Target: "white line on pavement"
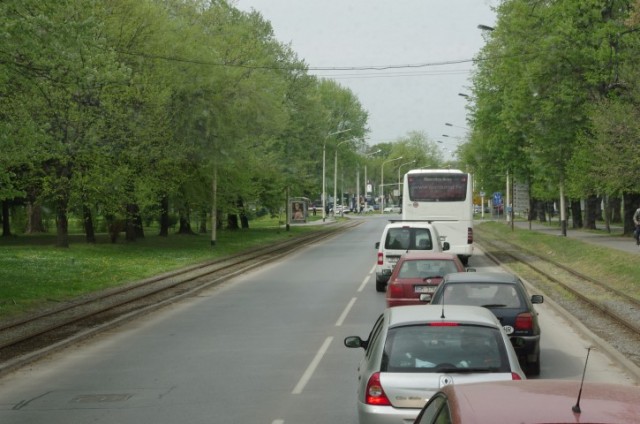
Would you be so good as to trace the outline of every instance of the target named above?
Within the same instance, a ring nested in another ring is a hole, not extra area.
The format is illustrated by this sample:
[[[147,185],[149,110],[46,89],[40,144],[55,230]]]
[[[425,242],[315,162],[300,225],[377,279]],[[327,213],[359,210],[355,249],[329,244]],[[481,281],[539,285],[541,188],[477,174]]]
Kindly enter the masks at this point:
[[[293,390],[291,394],[300,394],[310,379],[333,339],[333,337],[328,337],[323,344],[312,361],[299,381]]]

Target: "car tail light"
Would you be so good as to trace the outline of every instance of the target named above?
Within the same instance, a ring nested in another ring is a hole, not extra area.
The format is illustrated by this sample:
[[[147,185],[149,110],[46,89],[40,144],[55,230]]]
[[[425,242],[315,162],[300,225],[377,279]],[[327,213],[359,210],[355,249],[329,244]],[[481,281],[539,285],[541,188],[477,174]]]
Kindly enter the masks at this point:
[[[380,375],[377,371],[376,373],[372,374],[367,384],[365,397],[365,403],[371,405],[384,406],[391,405],[391,404],[382,387],[380,381]]]
[[[531,313],[527,312],[526,313],[522,313],[517,316],[515,322],[515,326],[514,326],[516,331],[528,331],[532,330],[533,326],[533,319]]]
[[[467,243],[470,244],[474,243],[473,242],[473,229],[470,227],[468,227]]]
[[[392,281],[394,282],[390,282],[387,287],[387,292],[390,298],[391,297],[401,297],[403,293],[403,289],[400,285],[396,284],[396,280]]]
[[[516,373],[512,372],[511,374],[512,378],[512,380],[520,380],[522,379],[520,375]]]
[[[382,252],[378,252],[377,257],[377,264],[379,265],[383,265],[384,258],[384,254]]]

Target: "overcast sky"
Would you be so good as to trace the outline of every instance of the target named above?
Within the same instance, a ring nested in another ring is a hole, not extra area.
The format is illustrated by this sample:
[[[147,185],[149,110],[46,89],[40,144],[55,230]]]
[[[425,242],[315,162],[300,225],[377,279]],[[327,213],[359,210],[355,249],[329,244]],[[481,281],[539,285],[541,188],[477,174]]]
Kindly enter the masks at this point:
[[[484,44],[482,31],[477,28],[477,24],[494,25],[496,16],[491,7],[499,4],[497,0],[234,0],[237,8],[247,11],[254,9],[272,24],[277,40],[289,45],[312,68],[327,67],[408,66],[384,71],[362,70],[343,70],[339,71],[311,70],[316,75],[331,78],[354,93],[369,114],[369,145],[392,141],[412,131],[424,131],[432,141],[443,141],[442,146],[455,150],[456,137],[465,136],[466,119],[465,98],[457,94],[468,92],[469,79],[473,65],[470,61]]]

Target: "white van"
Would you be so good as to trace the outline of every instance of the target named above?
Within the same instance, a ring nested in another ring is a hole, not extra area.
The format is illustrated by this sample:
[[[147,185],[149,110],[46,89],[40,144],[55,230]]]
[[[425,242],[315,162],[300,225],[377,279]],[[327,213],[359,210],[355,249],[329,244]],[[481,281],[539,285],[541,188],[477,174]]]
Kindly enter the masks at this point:
[[[384,229],[380,241],[375,243],[375,247],[378,251],[377,255],[376,272],[376,290],[379,292],[384,292],[389,278],[395,265],[402,254],[412,251],[429,251],[440,252],[448,250],[450,247],[448,242],[442,242],[441,238],[436,228],[429,221],[398,221],[392,220]]]

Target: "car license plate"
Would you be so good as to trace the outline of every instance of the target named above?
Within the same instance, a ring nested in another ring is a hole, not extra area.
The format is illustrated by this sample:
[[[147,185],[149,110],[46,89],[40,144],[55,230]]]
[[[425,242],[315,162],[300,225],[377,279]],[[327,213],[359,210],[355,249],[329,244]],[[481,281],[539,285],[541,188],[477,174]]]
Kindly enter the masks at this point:
[[[397,263],[399,258],[393,257],[387,257],[387,260],[389,264],[394,265]]]
[[[436,288],[436,286],[414,286],[414,292],[417,293],[431,293],[435,292]]]

